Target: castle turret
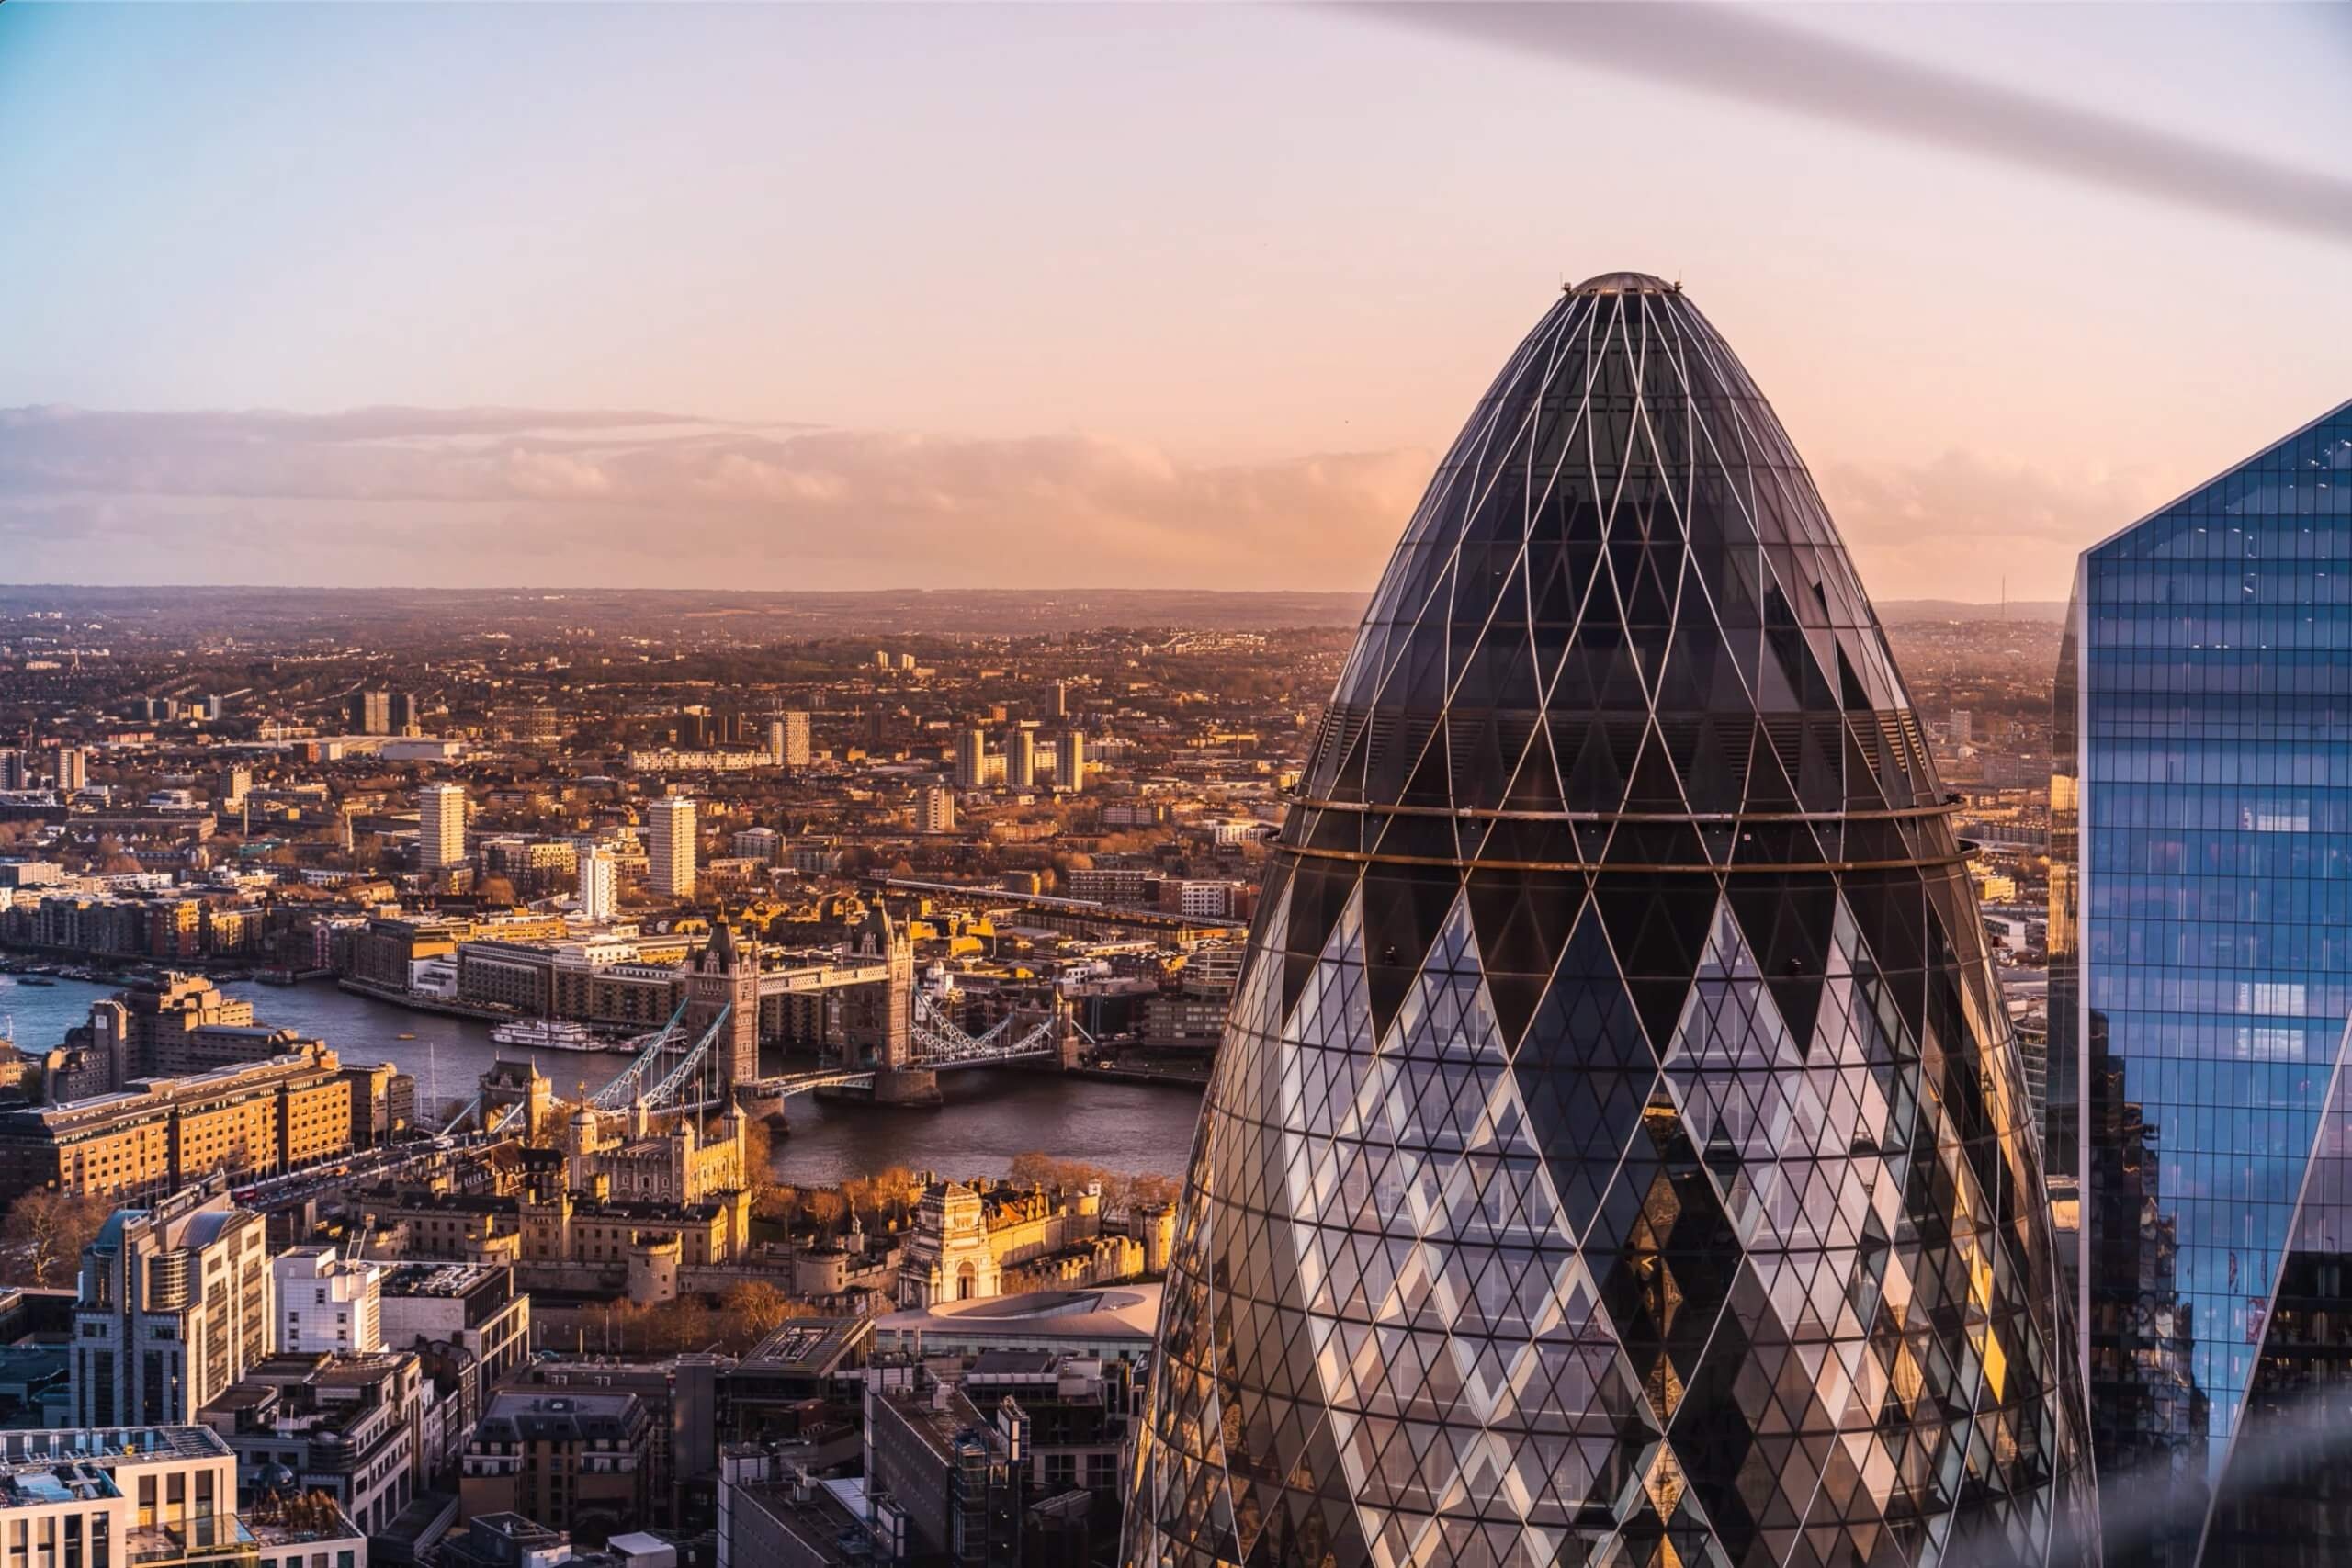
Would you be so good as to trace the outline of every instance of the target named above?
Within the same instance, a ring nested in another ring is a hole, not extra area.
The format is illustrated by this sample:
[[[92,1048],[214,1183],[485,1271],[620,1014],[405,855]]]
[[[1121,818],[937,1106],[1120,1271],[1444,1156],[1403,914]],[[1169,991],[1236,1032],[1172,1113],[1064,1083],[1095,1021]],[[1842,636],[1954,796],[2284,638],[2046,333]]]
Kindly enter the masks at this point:
[[[599,1145],[595,1113],[583,1102],[568,1119],[565,1133],[567,1187],[571,1191],[586,1190],[590,1187],[594,1171],[594,1156]]]
[[[636,1238],[629,1248],[627,1259],[627,1293],[629,1301],[639,1305],[656,1305],[677,1299],[683,1244],[676,1235]]]

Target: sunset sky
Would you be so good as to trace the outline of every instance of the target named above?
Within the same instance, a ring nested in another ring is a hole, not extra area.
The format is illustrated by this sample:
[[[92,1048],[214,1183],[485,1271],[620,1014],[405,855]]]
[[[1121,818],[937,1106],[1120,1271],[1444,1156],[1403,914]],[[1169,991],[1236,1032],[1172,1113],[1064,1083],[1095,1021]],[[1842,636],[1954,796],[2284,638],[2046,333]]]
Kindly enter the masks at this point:
[[[1802,113],[1740,86],[1746,44],[1699,71],[1623,14],[1593,13],[1555,50],[1486,41],[1398,15],[1304,6],[77,6],[13,4],[0,20],[0,532],[11,581],[816,587],[1093,584],[1365,589],[1475,397],[1565,279],[1626,267],[1679,276],[1746,360],[1806,455],[1877,597],[2060,598],[2076,549],[2352,393],[2352,207],[2298,224],[2187,188],[2175,156],[2117,139],[2116,177],[2018,146],[1998,101],[1915,136],[1854,95],[1808,89]],[[2334,181],[2352,169],[2352,7],[1976,6],[1775,9],[1758,21],[1984,85]]]

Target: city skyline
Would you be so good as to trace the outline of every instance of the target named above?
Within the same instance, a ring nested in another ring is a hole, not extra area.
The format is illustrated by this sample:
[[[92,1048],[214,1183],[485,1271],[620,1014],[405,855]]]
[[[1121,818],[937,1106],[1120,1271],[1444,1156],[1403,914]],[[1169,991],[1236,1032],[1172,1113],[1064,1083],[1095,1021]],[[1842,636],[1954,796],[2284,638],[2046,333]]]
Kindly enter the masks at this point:
[[[1364,591],[1328,563],[1374,558],[1531,288],[1635,264],[1701,287],[1767,377],[1880,597],[2057,598],[2074,553],[2340,398],[2346,306],[2324,286],[2339,241],[1847,119],[1784,114],[1720,87],[1676,88],[1665,50],[1595,63],[1317,12],[690,10],[653,29],[630,12],[335,10],[94,12],[21,6],[0,15],[0,112],[34,130],[0,150],[0,197],[39,220],[0,316],[0,529],[24,578],[230,582],[1072,587],[1123,580]],[[2278,58],[2326,62],[2352,49],[2338,12],[2180,6],[2116,29],[2094,8],[1783,12],[1797,33],[1966,74],[2289,169],[2344,140],[2346,106]],[[2309,329],[2245,351],[2247,299]],[[2208,72],[2265,81],[2257,103],[2199,90]],[[1623,157],[1549,159],[1564,131]],[[629,128],[576,164],[575,139],[605,124]],[[516,102],[499,73],[528,57],[532,91]],[[435,91],[406,96],[430,48]]]
[[[0,8],[0,1514],[27,1568],[2348,1568],[2352,1553],[2352,4],[1721,0],[1259,0],[1246,5],[21,3]]]

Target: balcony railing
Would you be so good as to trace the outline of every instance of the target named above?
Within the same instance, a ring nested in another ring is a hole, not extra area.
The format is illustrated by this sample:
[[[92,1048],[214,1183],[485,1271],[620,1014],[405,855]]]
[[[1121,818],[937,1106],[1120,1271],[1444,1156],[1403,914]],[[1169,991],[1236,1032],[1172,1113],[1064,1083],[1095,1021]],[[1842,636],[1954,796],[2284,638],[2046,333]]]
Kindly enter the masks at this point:
[[[188,1520],[182,1524],[135,1528],[128,1535],[130,1560],[134,1563],[170,1562],[209,1562],[254,1556],[259,1543],[242,1519],[235,1514],[217,1514],[205,1518]]]

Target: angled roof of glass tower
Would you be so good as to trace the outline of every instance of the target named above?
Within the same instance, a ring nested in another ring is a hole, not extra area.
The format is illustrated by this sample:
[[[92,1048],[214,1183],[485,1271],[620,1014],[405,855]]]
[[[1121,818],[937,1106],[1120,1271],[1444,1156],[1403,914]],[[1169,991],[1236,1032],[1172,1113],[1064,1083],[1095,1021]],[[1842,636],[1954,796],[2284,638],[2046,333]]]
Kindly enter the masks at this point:
[[[1855,570],[1787,434],[1722,338],[1674,284],[1619,272],[1569,288],[1511,356],[1440,467],[1376,590],[1278,842],[1189,1171],[1125,1552],[1136,1563],[1929,1562],[2044,1561],[2080,1500],[2079,1433],[2036,1140],[1946,798]]]

